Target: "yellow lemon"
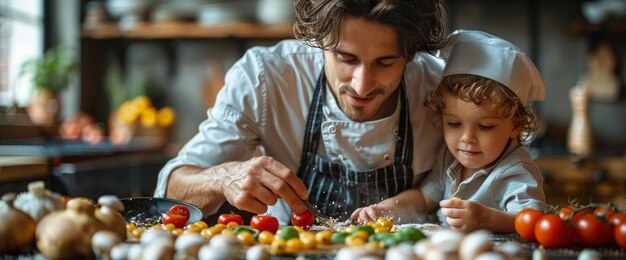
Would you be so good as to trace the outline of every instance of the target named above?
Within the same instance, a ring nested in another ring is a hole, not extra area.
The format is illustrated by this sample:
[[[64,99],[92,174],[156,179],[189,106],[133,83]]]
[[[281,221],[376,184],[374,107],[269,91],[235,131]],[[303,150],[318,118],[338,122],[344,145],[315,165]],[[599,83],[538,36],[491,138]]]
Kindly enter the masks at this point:
[[[137,112],[131,101],[127,101],[122,104],[118,110],[118,114],[121,119],[122,122],[126,124],[134,124],[137,119],[139,114]]]
[[[168,127],[172,125],[175,120],[176,116],[175,112],[174,111],[171,107],[162,107],[158,112],[157,118],[158,122],[158,125],[162,127]]]
[[[141,117],[140,121],[142,126],[147,128],[155,126],[157,121],[157,113],[156,109],[152,107],[148,107],[141,113]]]
[[[132,103],[136,110],[138,114],[144,113],[143,112],[144,110],[150,107],[152,107],[152,105],[151,100],[146,96],[142,95],[133,99]]]

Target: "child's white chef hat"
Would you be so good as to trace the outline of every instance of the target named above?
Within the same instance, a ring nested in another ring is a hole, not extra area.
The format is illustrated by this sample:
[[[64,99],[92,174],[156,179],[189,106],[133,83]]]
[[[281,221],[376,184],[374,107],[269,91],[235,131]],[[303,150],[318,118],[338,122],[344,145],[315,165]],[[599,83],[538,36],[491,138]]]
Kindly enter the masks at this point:
[[[488,78],[496,81],[506,86],[514,92],[519,97],[522,104],[529,100],[543,100],[545,95],[545,84],[538,70],[528,56],[524,54],[521,50],[510,42],[481,31],[458,30],[450,34],[451,41],[450,44],[439,52],[441,57],[447,60],[446,66],[443,72],[443,76],[458,74],[472,74]]]

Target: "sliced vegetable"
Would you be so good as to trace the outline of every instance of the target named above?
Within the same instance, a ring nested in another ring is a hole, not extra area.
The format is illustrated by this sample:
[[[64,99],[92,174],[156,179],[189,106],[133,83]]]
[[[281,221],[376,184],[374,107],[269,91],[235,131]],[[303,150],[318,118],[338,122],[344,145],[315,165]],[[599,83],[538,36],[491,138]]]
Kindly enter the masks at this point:
[[[166,224],[171,224],[175,226],[177,228],[181,228],[185,227],[188,221],[190,214],[189,209],[186,207],[182,205],[173,205],[167,213],[163,213],[161,216],[161,220],[163,224],[168,225]]]

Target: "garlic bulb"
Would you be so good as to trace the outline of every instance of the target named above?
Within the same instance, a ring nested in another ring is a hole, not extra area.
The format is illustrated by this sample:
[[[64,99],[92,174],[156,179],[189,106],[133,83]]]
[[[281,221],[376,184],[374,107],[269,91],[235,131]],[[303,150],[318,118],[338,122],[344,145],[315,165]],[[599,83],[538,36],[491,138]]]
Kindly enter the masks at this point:
[[[13,204],[15,208],[19,209],[28,214],[37,222],[44,216],[53,211],[64,209],[65,205],[60,198],[60,195],[49,191],[45,189],[45,185],[43,181],[36,181],[28,184],[28,192],[20,193],[16,198]]]

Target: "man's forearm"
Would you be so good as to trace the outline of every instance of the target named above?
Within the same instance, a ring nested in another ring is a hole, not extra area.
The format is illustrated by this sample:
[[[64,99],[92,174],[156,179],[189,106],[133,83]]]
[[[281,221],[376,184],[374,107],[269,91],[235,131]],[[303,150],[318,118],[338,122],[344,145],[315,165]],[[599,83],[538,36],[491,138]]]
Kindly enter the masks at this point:
[[[189,202],[201,208],[204,214],[210,214],[215,212],[221,205],[226,200],[224,195],[220,189],[220,177],[213,173],[211,169],[204,169],[193,166],[183,166],[174,170],[169,176],[167,188],[165,196],[169,198],[181,200]]]

